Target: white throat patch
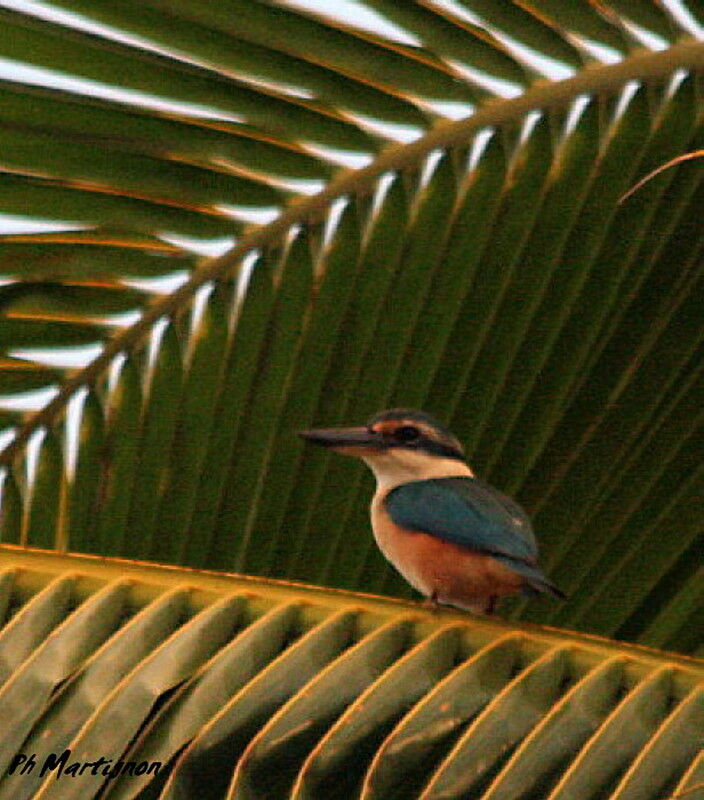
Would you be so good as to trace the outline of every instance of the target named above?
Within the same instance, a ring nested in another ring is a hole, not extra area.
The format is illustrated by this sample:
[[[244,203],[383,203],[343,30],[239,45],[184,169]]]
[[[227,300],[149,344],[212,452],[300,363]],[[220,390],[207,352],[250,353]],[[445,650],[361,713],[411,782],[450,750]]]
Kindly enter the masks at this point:
[[[377,491],[385,493],[399,485],[413,481],[449,477],[473,477],[473,473],[467,464],[457,459],[433,456],[423,452],[396,447],[371,455],[365,455],[361,457],[374,473],[377,481]]]

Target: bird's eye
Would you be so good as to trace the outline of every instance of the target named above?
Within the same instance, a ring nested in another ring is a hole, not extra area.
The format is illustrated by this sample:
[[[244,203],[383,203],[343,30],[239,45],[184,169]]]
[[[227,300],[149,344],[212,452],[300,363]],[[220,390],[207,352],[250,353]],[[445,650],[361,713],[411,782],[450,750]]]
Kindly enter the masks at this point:
[[[411,442],[417,439],[420,435],[420,431],[415,426],[405,425],[398,428],[394,431],[394,438],[398,441],[406,443],[407,442]]]

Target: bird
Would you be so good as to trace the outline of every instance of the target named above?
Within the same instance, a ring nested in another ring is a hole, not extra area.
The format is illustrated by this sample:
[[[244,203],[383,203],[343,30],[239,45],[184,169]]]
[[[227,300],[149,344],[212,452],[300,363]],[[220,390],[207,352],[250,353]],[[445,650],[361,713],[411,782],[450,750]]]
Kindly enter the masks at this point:
[[[447,428],[426,412],[396,407],[376,414],[364,426],[312,429],[298,432],[305,441],[363,460],[376,477],[376,490],[369,508],[374,539],[385,557],[432,608],[447,604],[476,614],[492,614],[502,596],[546,594],[563,600],[566,595],[549,580],[538,565],[538,547],[529,517],[517,503],[475,475],[468,464],[461,443]]]

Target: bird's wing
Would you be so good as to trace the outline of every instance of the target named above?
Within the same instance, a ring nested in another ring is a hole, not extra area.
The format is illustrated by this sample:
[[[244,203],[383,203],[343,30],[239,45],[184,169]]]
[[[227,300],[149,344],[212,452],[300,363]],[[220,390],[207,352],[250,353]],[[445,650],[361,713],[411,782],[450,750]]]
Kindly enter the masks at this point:
[[[537,546],[530,522],[524,511],[508,497],[476,478],[462,477],[450,477],[409,482],[392,489],[385,499],[385,507],[394,523],[408,530],[421,531],[467,548],[509,558],[532,565],[537,559]]]

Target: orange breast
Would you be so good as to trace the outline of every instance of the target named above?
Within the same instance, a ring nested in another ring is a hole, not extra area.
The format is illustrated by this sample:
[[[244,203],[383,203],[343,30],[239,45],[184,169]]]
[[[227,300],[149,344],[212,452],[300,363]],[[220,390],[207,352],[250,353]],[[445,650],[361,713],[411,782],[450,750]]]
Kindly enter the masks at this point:
[[[519,593],[523,586],[523,577],[489,555],[470,550],[425,533],[404,529],[395,524],[384,509],[381,498],[375,498],[372,507],[372,522],[375,538],[383,554],[413,587],[427,597],[433,598],[439,602],[453,605],[473,611],[484,610],[490,598]]]

